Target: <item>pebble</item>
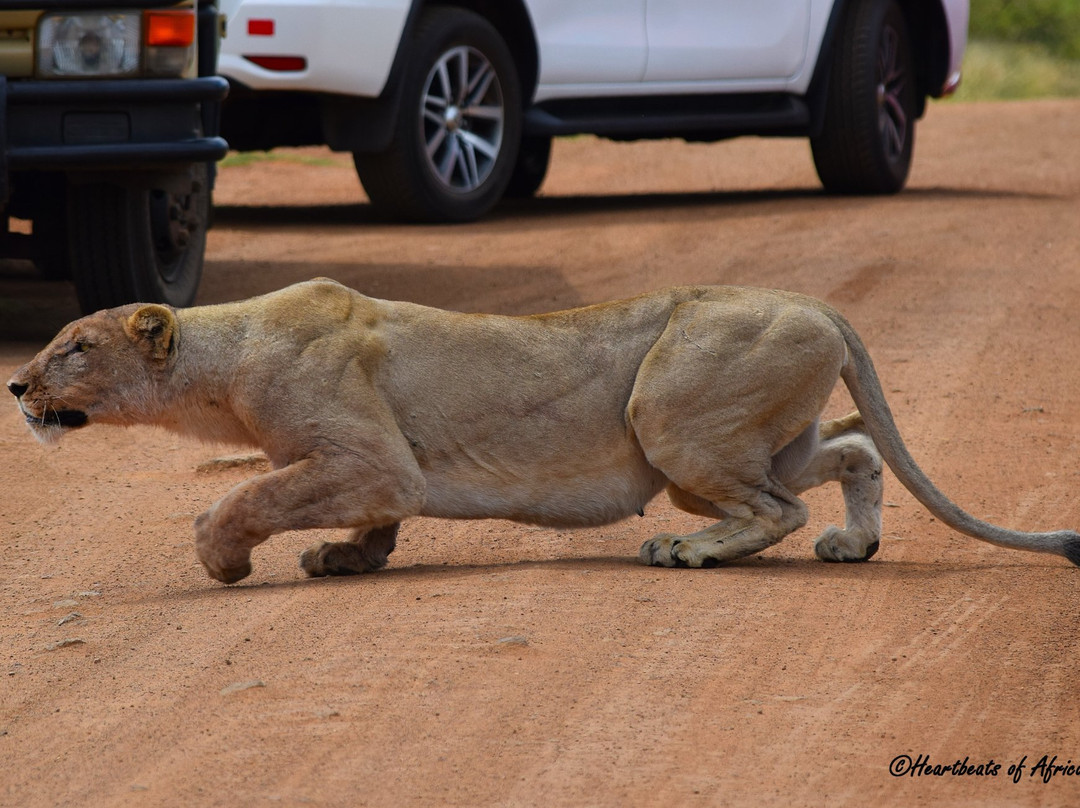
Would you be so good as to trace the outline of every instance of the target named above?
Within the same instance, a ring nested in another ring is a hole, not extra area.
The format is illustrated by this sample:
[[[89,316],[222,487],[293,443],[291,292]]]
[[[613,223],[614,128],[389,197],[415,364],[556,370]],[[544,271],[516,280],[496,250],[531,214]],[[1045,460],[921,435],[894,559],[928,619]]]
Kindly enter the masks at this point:
[[[221,696],[225,696],[248,689],[266,687],[266,683],[257,679],[243,682],[238,682],[227,686],[220,691]]]
[[[197,473],[205,474],[234,469],[245,469],[261,471],[269,470],[270,466],[268,458],[263,455],[257,454],[253,455],[241,455],[218,457],[199,464],[196,468]]]
[[[496,642],[501,645],[515,645],[528,646],[528,641],[525,636],[517,635],[513,636],[503,637]]]

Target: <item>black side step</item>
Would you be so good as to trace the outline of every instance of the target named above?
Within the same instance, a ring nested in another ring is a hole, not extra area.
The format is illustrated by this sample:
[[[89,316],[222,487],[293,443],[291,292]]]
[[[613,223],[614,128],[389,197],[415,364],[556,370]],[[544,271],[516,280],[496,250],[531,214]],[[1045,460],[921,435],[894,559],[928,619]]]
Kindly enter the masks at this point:
[[[540,103],[526,110],[524,124],[525,134],[532,136],[557,136],[579,134],[591,134],[616,140],[679,137],[689,140],[715,140],[743,135],[803,135],[808,133],[811,119],[809,108],[803,98],[786,94],[725,94],[721,95],[698,95],[564,99]]]

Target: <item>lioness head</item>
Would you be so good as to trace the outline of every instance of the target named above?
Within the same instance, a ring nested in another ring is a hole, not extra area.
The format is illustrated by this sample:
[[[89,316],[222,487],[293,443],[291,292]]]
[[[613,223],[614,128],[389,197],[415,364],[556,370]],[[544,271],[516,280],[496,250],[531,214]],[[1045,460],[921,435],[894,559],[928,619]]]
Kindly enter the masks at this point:
[[[7,384],[33,433],[43,443],[55,442],[67,430],[93,423],[131,424],[139,412],[145,409],[154,396],[156,376],[165,368],[176,351],[179,333],[175,314],[166,306],[134,304],[91,314],[68,325],[30,362],[15,372]]]

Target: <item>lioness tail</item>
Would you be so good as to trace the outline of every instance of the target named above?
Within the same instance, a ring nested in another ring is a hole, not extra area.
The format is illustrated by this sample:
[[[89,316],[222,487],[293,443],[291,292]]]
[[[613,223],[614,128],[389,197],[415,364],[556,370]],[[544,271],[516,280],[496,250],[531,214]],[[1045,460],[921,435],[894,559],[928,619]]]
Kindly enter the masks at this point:
[[[847,344],[849,357],[842,370],[841,375],[864,421],[867,430],[885,461],[898,479],[929,512],[956,531],[1004,547],[1061,555],[1080,567],[1080,533],[1069,530],[1040,533],[1030,533],[1003,528],[976,518],[959,507],[941,492],[915,462],[901,438],[871,359],[859,336],[843,316],[829,309],[828,314],[843,335]]]

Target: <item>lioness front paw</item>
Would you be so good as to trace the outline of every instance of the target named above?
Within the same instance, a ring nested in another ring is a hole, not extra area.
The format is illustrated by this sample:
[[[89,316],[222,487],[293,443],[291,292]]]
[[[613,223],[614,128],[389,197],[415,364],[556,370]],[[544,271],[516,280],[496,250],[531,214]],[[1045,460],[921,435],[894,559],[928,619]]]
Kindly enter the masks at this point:
[[[326,568],[323,555],[321,552],[326,543],[318,543],[310,546],[301,552],[299,559],[299,565],[308,577],[323,577],[331,574]]]
[[[379,569],[387,563],[386,555],[377,555],[372,559],[365,548],[350,542],[326,542],[310,546],[301,553],[299,561],[301,569],[310,577],[322,577],[332,575],[354,575]]]
[[[881,543],[877,537],[868,536],[857,530],[846,531],[834,526],[830,526],[815,540],[814,547],[815,553],[819,559],[829,562],[860,562],[868,560],[876,553]]]
[[[252,565],[249,557],[240,561],[234,560],[223,562],[219,557],[199,552],[199,560],[211,577],[225,584],[235,583],[249,576],[252,570]]]
[[[197,554],[201,563],[211,577],[225,584],[235,583],[250,575],[252,568],[249,554],[244,558],[223,560],[219,554],[206,551],[197,545]]]
[[[233,584],[245,578],[251,574],[252,566],[250,562],[234,567],[230,567],[212,568],[203,561],[203,565],[211,577],[225,584]]]
[[[639,551],[639,559],[642,563],[653,566],[692,568],[716,567],[721,561],[703,551],[703,542],[688,540],[675,534],[661,533],[644,543]]]
[[[225,584],[235,583],[250,575],[252,568],[250,557],[250,550],[234,548],[223,550],[219,545],[208,537],[203,529],[206,520],[203,515],[196,522],[196,539],[195,544],[197,557],[211,577]]]

